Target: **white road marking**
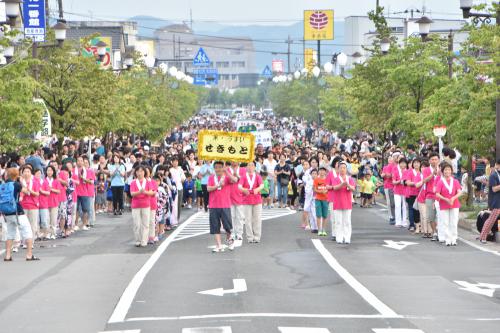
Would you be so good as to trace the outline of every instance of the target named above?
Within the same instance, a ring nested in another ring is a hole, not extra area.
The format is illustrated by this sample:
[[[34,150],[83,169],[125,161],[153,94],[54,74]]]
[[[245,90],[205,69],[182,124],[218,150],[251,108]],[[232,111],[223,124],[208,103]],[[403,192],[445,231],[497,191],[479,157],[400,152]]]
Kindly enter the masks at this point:
[[[397,250],[402,250],[408,246],[413,245],[418,245],[418,243],[402,241],[399,241],[385,240],[383,241],[387,244],[381,245],[388,248],[391,248]]]
[[[136,329],[134,330],[128,330],[112,331],[104,331],[98,333],[140,333],[141,331],[140,329]]]
[[[471,283],[464,281],[453,281],[457,284],[461,286],[459,289],[486,296],[491,297],[493,297],[494,293],[495,293],[496,289],[500,289],[500,285],[495,284],[483,283],[476,283],[478,284]]]
[[[314,245],[319,252],[330,266],[330,267],[336,271],[338,275],[344,279],[354,290],[366,301],[382,315],[386,317],[397,318],[401,318],[397,313],[382,302],[343,267],[339,263],[333,256],[324,246],[320,239],[313,239],[312,241]]]
[[[481,251],[493,254],[497,256],[500,256],[500,252],[498,251],[493,250],[489,249],[486,248],[473,242],[471,242],[467,240],[460,237],[458,237],[459,240],[469,245],[470,246],[475,248]]]
[[[129,309],[136,295],[146,276],[154,265],[179,233],[193,221],[196,219],[199,213],[196,213],[183,223],[162,243],[135,275],[124,291],[117,304],[108,322],[109,323],[114,323],[123,322],[125,319]]]
[[[169,317],[145,317],[129,318],[125,319],[125,322],[155,321],[172,321],[185,320],[208,319],[235,318],[306,318],[329,319],[379,319],[400,318],[404,318],[401,316],[390,316],[390,317],[378,314],[374,315],[365,315],[343,314],[306,314],[284,313],[233,313],[231,314],[222,314],[200,315]]]
[[[223,326],[225,327],[209,327],[189,328],[184,328],[182,329],[182,333],[232,333],[232,329],[228,326]]]
[[[185,228],[182,232],[177,235],[173,241],[179,241],[203,235],[209,234],[210,230],[209,221],[209,213],[199,212],[197,217],[193,221],[190,225]],[[294,214],[297,212],[289,208],[283,209],[275,208],[270,210],[264,209],[262,212],[262,220],[264,221],[278,218]],[[239,247],[243,245],[240,243],[235,245],[235,247]]]
[[[282,333],[331,333],[329,329],[325,328],[320,328],[300,327],[278,327],[279,331]]]
[[[413,329],[409,328],[374,328],[372,331],[376,333],[425,333],[424,331],[420,330]]]
[[[0,256],[3,255],[4,252],[5,254],[6,250],[4,249],[2,250],[0,250]]]
[[[235,294],[248,291],[247,290],[247,285],[245,279],[233,279],[233,283],[234,285],[233,289],[225,290],[223,288],[219,288],[203,291],[197,292],[200,294],[216,296],[222,297],[226,294]]]

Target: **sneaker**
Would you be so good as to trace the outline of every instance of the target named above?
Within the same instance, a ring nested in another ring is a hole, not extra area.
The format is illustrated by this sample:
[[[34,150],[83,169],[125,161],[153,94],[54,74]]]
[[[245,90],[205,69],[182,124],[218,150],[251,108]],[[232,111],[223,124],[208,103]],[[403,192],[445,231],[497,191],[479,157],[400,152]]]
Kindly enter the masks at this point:
[[[431,240],[432,241],[438,241],[438,237],[437,234],[433,234]]]
[[[13,247],[12,250],[12,252],[17,253],[19,249],[17,248],[19,247]]]
[[[485,240],[480,240],[480,243],[485,245],[486,243],[487,245],[487,241]]]
[[[158,236],[157,238],[156,236],[153,241],[155,243],[157,243],[159,240]]]
[[[188,209],[192,209],[192,206],[190,205],[187,206]]]
[[[140,242],[135,242],[135,247],[140,247],[141,243],[140,245]]]
[[[233,239],[229,239],[226,241],[226,245],[227,245],[229,250],[232,251],[233,251],[235,246],[234,241]]]
[[[224,248],[222,247],[214,247],[216,248],[212,249],[212,252],[215,253],[219,253],[224,252]]]
[[[82,230],[87,231],[91,229],[89,227],[84,225],[82,228]]]
[[[73,229],[73,231],[77,231],[81,229],[77,226],[76,225]]]
[[[318,230],[314,229],[315,230],[311,230],[311,233],[316,234],[318,234]]]

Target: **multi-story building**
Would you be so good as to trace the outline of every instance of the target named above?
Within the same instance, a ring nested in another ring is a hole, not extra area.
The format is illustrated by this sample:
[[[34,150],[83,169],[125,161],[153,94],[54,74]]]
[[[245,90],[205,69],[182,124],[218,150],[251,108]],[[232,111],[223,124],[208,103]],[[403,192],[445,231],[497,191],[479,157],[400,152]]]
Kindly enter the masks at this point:
[[[349,56],[357,52],[361,53],[366,59],[371,55],[362,47],[369,47],[373,45],[373,41],[377,36],[373,22],[366,16],[350,16],[345,18],[345,45],[343,52]],[[433,19],[430,32],[431,34],[436,33],[442,35],[442,37],[447,37],[451,30],[453,37],[453,50],[459,51],[463,42],[467,37],[467,33],[461,30],[465,23],[465,20]],[[400,46],[404,46],[404,40],[411,36],[420,34],[417,22],[418,18],[391,17],[386,19],[391,31],[391,36],[395,36]],[[348,66],[352,65],[353,57],[349,57]]]
[[[67,32],[67,38],[79,41],[83,38],[98,34],[103,41],[107,42],[109,51],[109,66],[116,68],[122,68],[122,56],[125,52],[125,47],[131,45],[135,45],[137,41],[137,37],[138,31],[136,22],[126,21],[69,21],[67,24],[69,28]]]
[[[258,78],[256,73],[255,58],[255,52],[253,42],[250,38],[242,37],[215,37],[196,35],[187,25],[181,24],[177,24],[160,28],[155,31],[156,51],[156,55],[158,63],[166,63],[169,67],[174,66],[188,74],[192,74],[194,69],[193,60],[200,48],[203,48],[211,62],[209,67],[217,69],[219,74],[219,80],[218,87],[222,89],[233,89],[242,86],[247,86],[256,85]]]

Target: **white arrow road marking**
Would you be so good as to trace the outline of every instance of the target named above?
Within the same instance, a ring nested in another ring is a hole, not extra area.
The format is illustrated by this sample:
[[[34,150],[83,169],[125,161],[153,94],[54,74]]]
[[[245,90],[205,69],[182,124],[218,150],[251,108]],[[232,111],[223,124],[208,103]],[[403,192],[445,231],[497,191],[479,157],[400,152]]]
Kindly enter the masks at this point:
[[[411,245],[418,245],[418,243],[411,242],[401,241],[396,242],[391,240],[384,240],[385,244],[382,246],[389,248],[395,249],[397,250],[401,250]]]
[[[479,283],[475,284],[464,281],[454,281],[454,282],[463,287],[459,288],[459,289],[486,296],[491,297],[493,297],[494,294],[496,289],[500,289],[500,285],[494,284],[483,283]]]
[[[228,326],[223,326],[225,327],[209,327],[189,328],[184,328],[182,329],[182,333],[232,333],[232,329]]]
[[[203,291],[197,292],[200,294],[218,296],[223,296],[226,294],[234,294],[247,291],[247,285],[245,279],[233,279],[234,288],[229,290],[224,290],[223,288],[219,288]]]
[[[332,333],[326,328],[319,328],[301,327],[278,327],[279,331],[282,333]]]
[[[373,329],[373,332],[378,333],[425,333],[425,332],[419,329]]]

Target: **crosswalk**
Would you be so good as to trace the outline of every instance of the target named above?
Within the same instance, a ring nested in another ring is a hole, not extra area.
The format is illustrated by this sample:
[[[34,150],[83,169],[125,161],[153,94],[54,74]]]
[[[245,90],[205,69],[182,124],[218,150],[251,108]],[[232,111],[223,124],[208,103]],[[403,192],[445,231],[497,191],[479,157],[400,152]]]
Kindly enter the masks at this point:
[[[278,327],[276,332],[285,333],[333,333],[335,332],[327,328],[311,327]],[[182,329],[181,333],[233,333],[231,326],[222,326],[220,327],[207,327],[185,328]],[[373,328],[370,333],[426,333],[419,329],[390,328]],[[100,332],[101,333],[141,333],[141,329],[136,329],[132,330],[112,331]]]
[[[209,233],[209,214],[205,212],[197,212],[193,217],[189,223],[177,234],[173,241],[179,241],[207,234]],[[265,221],[275,219],[289,215],[295,214],[296,211],[285,208],[275,208],[271,209],[263,209],[262,214],[262,220]]]

